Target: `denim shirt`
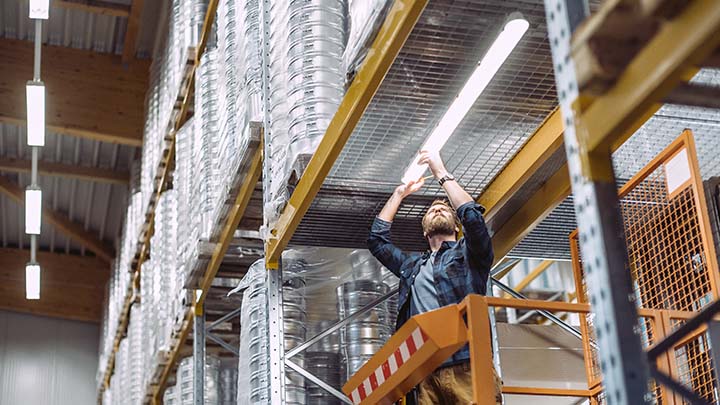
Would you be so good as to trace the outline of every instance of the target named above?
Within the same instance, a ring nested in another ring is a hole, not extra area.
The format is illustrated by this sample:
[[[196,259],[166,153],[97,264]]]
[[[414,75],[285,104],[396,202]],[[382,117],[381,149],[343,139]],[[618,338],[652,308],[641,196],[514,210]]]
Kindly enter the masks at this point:
[[[494,256],[490,237],[482,215],[484,208],[472,201],[459,206],[456,212],[463,227],[463,237],[456,242],[443,242],[435,258],[433,275],[440,307],[459,303],[469,294],[478,294],[485,295],[487,283]],[[429,251],[422,254],[404,252],[392,244],[390,234],[391,222],[376,218],[373,223],[368,240],[368,247],[371,253],[387,268],[399,278],[398,315],[396,329],[400,328],[410,317],[410,301],[411,287],[424,262],[431,256]],[[461,349],[443,366],[461,363],[469,360],[469,350],[467,345]]]

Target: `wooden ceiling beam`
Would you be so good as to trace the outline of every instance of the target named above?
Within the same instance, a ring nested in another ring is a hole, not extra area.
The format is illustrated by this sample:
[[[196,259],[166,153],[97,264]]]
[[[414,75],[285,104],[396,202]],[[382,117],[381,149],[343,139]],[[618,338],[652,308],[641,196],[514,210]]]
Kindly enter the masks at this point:
[[[115,55],[55,46],[42,46],[42,79],[46,87],[46,122],[48,131],[107,142],[141,147],[144,127],[145,96],[148,86],[150,61],[138,60],[126,67],[121,66]],[[24,127],[26,120],[26,101],[25,88],[27,81],[33,78],[33,44],[27,41],[7,39],[1,39],[0,47],[0,121]]]
[[[53,0],[52,6],[67,9],[84,11],[90,13],[127,18],[130,14],[130,7],[125,5],[113,3],[105,1],[85,0],[75,1],[57,0]]]
[[[142,11],[144,4],[144,0],[133,0],[131,4],[129,17],[128,18],[127,30],[125,35],[122,58],[122,63],[126,65],[135,59],[135,54],[137,38],[140,30],[141,18]]]
[[[42,176],[47,176],[58,177],[105,183],[125,185],[129,183],[130,172],[115,171],[107,169],[80,166],[51,162],[46,162],[40,161],[38,164],[38,173]],[[30,173],[31,165],[31,160],[8,158],[0,158],[0,171],[20,173]]]
[[[84,246],[93,252],[97,256],[104,261],[108,263],[112,262],[115,255],[114,249],[108,244],[99,239],[95,234],[84,229],[82,225],[72,221],[65,215],[55,211],[45,204],[43,204],[42,221],[51,224],[60,232]],[[4,193],[14,200],[19,204],[24,205],[24,190],[11,180],[4,176],[0,176],[0,192]]]
[[[30,252],[26,249],[16,249],[0,248],[0,309],[60,318],[94,322],[100,322],[102,315],[105,286],[110,274],[108,264],[96,257],[72,255],[44,252],[38,252],[37,258],[41,267],[40,300],[25,300],[25,265],[29,260]]]

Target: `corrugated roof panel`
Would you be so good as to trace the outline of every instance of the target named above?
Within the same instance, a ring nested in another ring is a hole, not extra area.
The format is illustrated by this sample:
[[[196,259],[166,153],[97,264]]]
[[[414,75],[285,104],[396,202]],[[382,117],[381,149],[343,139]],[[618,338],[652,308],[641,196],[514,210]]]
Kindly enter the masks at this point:
[[[91,50],[98,52],[120,54],[122,53],[125,35],[127,28],[127,18],[97,14],[75,9],[69,9],[53,6],[51,1],[50,17],[43,25],[43,40],[45,44]],[[0,10],[0,36],[8,38],[30,40],[34,39],[34,25],[27,14],[29,0],[8,0],[1,3]],[[136,44],[136,57],[141,58],[150,58],[158,24],[152,24],[157,21],[162,1],[145,2],[141,19],[142,23]],[[116,0],[111,2],[129,6],[132,0]]]

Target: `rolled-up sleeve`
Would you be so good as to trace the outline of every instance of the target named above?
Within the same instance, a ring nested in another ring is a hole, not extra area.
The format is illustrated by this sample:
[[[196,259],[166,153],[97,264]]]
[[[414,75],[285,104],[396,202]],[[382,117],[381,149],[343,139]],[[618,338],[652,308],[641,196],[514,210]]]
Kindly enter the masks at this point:
[[[367,242],[368,248],[373,256],[379,260],[382,264],[397,276],[400,277],[400,270],[404,261],[408,259],[408,255],[391,243],[390,231],[392,223],[376,217],[372,225],[370,233]]]
[[[491,239],[485,222],[482,214],[486,210],[480,205],[472,201],[459,206],[457,210],[458,217],[463,226],[463,235],[465,239],[466,253],[467,258],[473,268],[484,271],[491,267],[494,257]]]

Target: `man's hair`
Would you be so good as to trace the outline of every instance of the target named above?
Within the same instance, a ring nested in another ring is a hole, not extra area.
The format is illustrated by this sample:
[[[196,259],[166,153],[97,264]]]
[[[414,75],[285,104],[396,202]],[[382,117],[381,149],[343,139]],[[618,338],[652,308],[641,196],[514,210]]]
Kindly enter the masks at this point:
[[[452,214],[454,221],[454,225],[459,228],[461,227],[461,223],[454,208],[444,199],[437,199],[432,203],[426,212],[423,217],[423,232],[427,232],[425,224],[425,218],[430,209],[437,205],[442,205],[448,208]]]

